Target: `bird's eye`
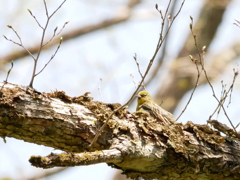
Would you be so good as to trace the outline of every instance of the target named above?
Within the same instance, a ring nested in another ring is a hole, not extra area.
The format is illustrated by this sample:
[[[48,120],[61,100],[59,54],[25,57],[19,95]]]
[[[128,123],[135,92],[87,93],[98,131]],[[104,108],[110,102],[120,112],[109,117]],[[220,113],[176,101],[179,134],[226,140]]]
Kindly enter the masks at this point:
[[[142,94],[141,97],[146,97],[146,94]]]

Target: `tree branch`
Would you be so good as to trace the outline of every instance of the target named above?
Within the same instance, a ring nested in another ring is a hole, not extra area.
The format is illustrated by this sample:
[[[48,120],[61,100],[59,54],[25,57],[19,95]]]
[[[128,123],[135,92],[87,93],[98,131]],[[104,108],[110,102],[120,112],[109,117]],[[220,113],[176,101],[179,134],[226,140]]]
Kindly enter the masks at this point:
[[[184,125],[177,123],[170,126],[151,118],[148,114],[139,112],[132,114],[125,109],[116,112],[108,122],[106,127],[93,147],[88,147],[97,130],[114,110],[121,106],[120,104],[107,104],[95,101],[90,98],[87,93],[78,97],[69,97],[64,92],[58,91],[51,93],[41,93],[31,88],[5,83],[4,87],[0,93],[0,136],[4,138],[7,137],[12,137],[26,141],[59,149],[68,152],[60,154],[51,154],[46,157],[33,156],[29,159],[33,166],[45,168],[56,167],[64,167],[93,164],[105,162],[112,167],[120,169],[130,178],[142,177],[146,179],[185,179],[189,178],[194,179],[199,179],[203,178],[212,179],[227,179],[240,178],[239,171],[240,151],[239,144],[234,140],[229,141],[228,138],[222,137],[219,132],[215,131],[206,125],[197,125],[190,122]]]

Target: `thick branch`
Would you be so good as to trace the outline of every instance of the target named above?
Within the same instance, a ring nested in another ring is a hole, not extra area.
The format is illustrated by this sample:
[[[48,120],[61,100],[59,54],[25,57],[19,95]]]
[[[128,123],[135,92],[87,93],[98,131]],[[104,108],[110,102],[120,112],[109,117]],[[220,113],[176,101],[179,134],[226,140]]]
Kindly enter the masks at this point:
[[[0,132],[0,136],[5,137],[12,137],[34,143],[48,146],[70,152],[80,152],[84,151],[94,136],[97,127],[101,126],[102,122],[97,120],[94,114],[88,109],[81,104],[88,102],[92,99],[84,95],[73,99],[79,103],[72,103],[70,97],[66,96],[63,92],[56,92],[49,94],[43,94],[38,92],[33,89],[26,87],[18,86],[11,84],[5,84],[1,92],[1,100],[0,113],[1,119]],[[96,103],[90,103],[88,108],[98,108]],[[97,115],[101,117],[101,114]]]
[[[0,136],[4,137],[12,137],[35,143],[52,147],[66,151],[68,153],[56,154],[51,154],[46,157],[34,156],[30,157],[30,162],[37,167],[47,168],[59,166],[64,167],[93,164],[105,162],[109,165],[115,168],[121,169],[123,173],[132,178],[141,177],[148,179],[219,179],[217,180],[240,178],[239,171],[240,151],[239,144],[233,140],[230,141],[206,125],[196,125],[190,122],[184,125],[180,123],[169,126],[151,117],[147,114],[138,112],[134,114],[129,113],[126,109],[116,112],[114,116],[108,121],[107,127],[102,133],[97,142],[90,149],[89,145],[96,132],[96,128],[99,128],[110,113],[120,106],[119,104],[106,104],[92,100],[87,94],[77,97],[68,97],[64,92],[42,93],[36,91],[30,88],[9,84],[5,84],[0,93]]]
[[[91,152],[83,153],[70,153],[68,154],[64,153],[60,154],[56,154],[52,153],[46,157],[36,156],[32,156],[29,161],[33,166],[47,168],[51,168],[57,166],[62,166],[67,167],[84,165],[88,165],[106,162],[117,163],[121,163],[123,160],[123,158],[120,151],[116,149],[110,149],[112,150],[107,150]]]

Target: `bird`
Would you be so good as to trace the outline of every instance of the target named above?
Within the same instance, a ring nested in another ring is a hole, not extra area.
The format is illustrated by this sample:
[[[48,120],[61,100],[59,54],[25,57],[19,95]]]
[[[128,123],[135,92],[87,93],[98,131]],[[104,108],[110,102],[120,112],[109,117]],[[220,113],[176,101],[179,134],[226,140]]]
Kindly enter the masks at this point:
[[[175,123],[175,120],[172,114],[169,112],[165,110],[156,103],[154,101],[150,94],[146,91],[140,91],[137,96],[138,98],[136,111],[139,112],[146,112],[150,114],[151,116],[167,125],[170,125]]]

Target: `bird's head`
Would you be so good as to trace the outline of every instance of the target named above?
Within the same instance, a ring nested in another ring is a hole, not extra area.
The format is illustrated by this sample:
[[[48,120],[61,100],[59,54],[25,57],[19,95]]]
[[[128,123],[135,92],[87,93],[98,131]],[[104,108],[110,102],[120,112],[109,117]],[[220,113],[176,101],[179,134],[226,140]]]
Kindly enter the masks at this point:
[[[138,97],[138,101],[137,110],[139,107],[140,106],[144,103],[146,102],[150,102],[153,101],[151,95],[146,91],[140,91],[137,96]]]

